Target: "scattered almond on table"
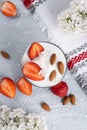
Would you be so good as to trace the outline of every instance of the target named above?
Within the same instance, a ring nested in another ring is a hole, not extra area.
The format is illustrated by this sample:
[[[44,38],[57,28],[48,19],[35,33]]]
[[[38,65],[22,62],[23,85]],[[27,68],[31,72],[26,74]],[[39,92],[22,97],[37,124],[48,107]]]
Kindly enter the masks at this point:
[[[47,103],[43,102],[45,103],[41,103],[41,107],[46,111],[51,111],[51,108],[50,107]]]
[[[10,59],[10,55],[5,51],[0,51],[0,54],[6,59]]]
[[[75,105],[76,101],[76,99],[75,95],[71,94],[70,96],[67,96],[63,98],[63,105],[65,105],[70,102],[71,102],[72,105]]]
[[[67,96],[65,97],[64,97],[63,101],[63,105],[66,105],[69,101],[70,103],[70,98],[71,97]]]
[[[75,105],[76,101],[76,99],[75,95],[71,94],[70,97],[70,101],[72,105]]]

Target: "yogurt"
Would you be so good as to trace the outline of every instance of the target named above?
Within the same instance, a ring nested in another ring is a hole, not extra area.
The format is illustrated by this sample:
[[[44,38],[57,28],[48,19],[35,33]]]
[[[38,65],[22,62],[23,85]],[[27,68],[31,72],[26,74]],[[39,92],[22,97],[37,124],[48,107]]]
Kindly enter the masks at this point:
[[[39,65],[42,69],[40,73],[42,73],[43,77],[44,75],[44,80],[38,81],[36,81],[28,79],[33,85],[40,87],[51,87],[55,85],[61,81],[65,73],[66,69],[66,60],[65,56],[63,52],[59,47],[52,43],[46,42],[40,42],[38,43],[44,47],[44,51],[40,53],[40,55],[32,60],[32,62],[33,62]],[[22,61],[22,65],[23,65],[27,62],[31,61],[29,57],[28,56],[28,51],[30,47],[30,45],[24,54]],[[58,69],[57,64],[57,63],[61,61],[64,65],[64,73],[62,74],[61,75]],[[52,54],[56,54],[56,61],[52,66],[50,63],[50,58]],[[51,82],[49,79],[50,74],[54,69],[56,72],[56,76]]]

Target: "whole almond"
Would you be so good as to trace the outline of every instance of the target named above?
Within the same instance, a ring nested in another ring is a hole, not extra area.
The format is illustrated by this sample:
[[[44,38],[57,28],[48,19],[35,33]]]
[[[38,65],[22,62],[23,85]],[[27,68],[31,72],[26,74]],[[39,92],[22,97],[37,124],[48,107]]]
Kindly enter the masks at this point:
[[[76,101],[76,99],[75,95],[71,94],[73,95],[70,95],[70,101],[72,105],[75,105]]]
[[[64,97],[63,101],[63,105],[65,105],[70,101],[70,97],[69,96],[65,96],[67,97]]]
[[[56,54],[52,54],[50,58],[50,64],[53,65],[56,61]]]
[[[41,106],[44,110],[48,111],[52,110],[51,109],[47,103],[42,103]]]
[[[54,80],[54,79],[56,76],[56,71],[54,69],[50,74],[49,79],[50,81]]]
[[[60,73],[63,74],[64,72],[64,66],[63,62],[58,62],[57,66]]]
[[[3,51],[0,52],[3,57],[7,59],[11,58],[10,57],[10,56],[7,52]]]

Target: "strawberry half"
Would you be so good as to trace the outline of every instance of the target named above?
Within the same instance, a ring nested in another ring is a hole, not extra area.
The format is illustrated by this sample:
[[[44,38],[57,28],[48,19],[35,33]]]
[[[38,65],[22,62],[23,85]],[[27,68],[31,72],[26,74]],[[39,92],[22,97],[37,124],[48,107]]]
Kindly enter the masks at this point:
[[[32,44],[29,49],[28,51],[28,55],[31,60],[32,60],[36,57],[40,55],[39,54],[43,51],[44,51],[44,49],[39,43],[36,42],[32,43]]]
[[[23,93],[27,95],[31,95],[32,93],[32,85],[26,78],[22,77],[18,80],[17,85],[19,90]]]
[[[40,70],[42,70],[39,65],[33,62],[27,62],[29,63],[25,63],[22,69],[22,71],[24,75],[25,76],[30,79],[32,80],[39,81],[44,79],[44,78],[40,73],[39,75]]]
[[[1,78],[0,87],[0,92],[4,95],[10,98],[14,98],[16,94],[16,86],[12,79],[6,77],[2,79]]]
[[[56,95],[61,97],[65,97],[68,91],[68,85],[63,81],[60,82],[60,83],[52,87],[51,86],[51,91]]]
[[[6,1],[2,3],[1,8],[1,12],[6,16],[10,17],[11,16],[15,16],[17,13],[17,9],[15,5],[11,2],[10,1]]]

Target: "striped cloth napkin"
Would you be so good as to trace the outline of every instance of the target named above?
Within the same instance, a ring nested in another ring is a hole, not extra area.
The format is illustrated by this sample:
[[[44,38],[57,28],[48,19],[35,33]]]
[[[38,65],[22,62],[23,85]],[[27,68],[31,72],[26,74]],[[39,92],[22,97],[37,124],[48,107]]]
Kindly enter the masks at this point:
[[[36,8],[36,10],[32,16],[35,21],[41,29],[43,32],[43,33],[47,34],[48,38],[48,40],[58,45],[62,48],[66,55],[67,60],[67,64],[68,68],[73,76],[80,86],[85,92],[87,95],[87,33],[82,34],[80,33],[68,33],[60,31],[59,27],[58,29],[57,17],[59,13],[60,12],[68,7],[71,0],[63,1],[61,2],[61,0],[55,0],[55,2],[52,2],[52,0],[48,0]],[[60,4],[60,2],[61,3],[61,7]]]

